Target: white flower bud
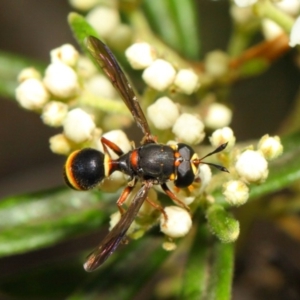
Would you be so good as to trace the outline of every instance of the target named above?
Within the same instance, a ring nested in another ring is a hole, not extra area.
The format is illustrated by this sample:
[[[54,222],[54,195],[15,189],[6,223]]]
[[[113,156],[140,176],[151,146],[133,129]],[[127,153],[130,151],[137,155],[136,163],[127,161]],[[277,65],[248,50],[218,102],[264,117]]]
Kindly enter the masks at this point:
[[[77,66],[77,70],[79,77],[85,78],[89,78],[97,74],[98,72],[97,68],[95,66],[90,59],[84,56],[80,56],[78,60]]]
[[[225,196],[225,200],[232,206],[239,206],[245,204],[249,197],[249,189],[245,183],[239,180],[232,180],[223,184],[223,195]]]
[[[166,97],[162,97],[158,99],[157,98],[156,102],[151,105],[147,108],[147,113],[148,117],[157,129],[164,130],[172,127],[179,116],[179,111],[178,107],[170,98]]]
[[[53,63],[48,66],[45,72],[44,83],[45,85],[52,94],[60,98],[67,98],[75,96],[79,92],[79,87],[77,75],[74,70],[70,67],[62,63]]]
[[[61,46],[50,51],[51,62],[54,63],[62,63],[67,65],[73,67],[76,65],[79,58],[79,54],[78,52],[73,45],[69,44],[65,44]]]
[[[300,1],[298,0],[280,0],[282,1],[274,2],[274,5],[278,7],[281,10],[292,16],[296,16],[299,14],[300,6]]]
[[[283,147],[281,143],[280,138],[277,136],[271,137],[268,135],[264,135],[260,140],[258,144],[258,150],[259,150],[263,153],[264,157],[268,160],[271,160],[276,158],[281,155],[283,151]]]
[[[185,143],[194,145],[199,143],[203,140],[205,136],[204,129],[204,125],[202,121],[200,119],[193,115],[186,113],[184,113],[180,115],[180,116],[176,121],[174,125],[173,124],[172,132],[176,135],[179,140]]]
[[[241,7],[245,7],[250,6],[257,2],[257,0],[234,0],[234,2],[237,6]]]
[[[110,232],[116,225],[119,221],[121,217],[121,215],[119,211],[117,211],[110,216],[110,220],[109,225],[110,223],[109,230]]]
[[[119,171],[116,171],[113,173],[108,177],[103,179],[100,184],[99,187],[100,190],[106,193],[110,193],[115,192],[121,187],[125,185],[127,183],[127,179],[125,174]]]
[[[79,108],[76,108],[70,111],[69,111],[63,123],[64,132],[67,138],[75,142],[76,143],[81,143],[92,138],[92,134],[96,127],[94,122],[89,114]]]
[[[57,127],[62,126],[64,120],[67,114],[68,110],[68,106],[64,103],[57,101],[50,101],[44,106],[43,111],[41,117],[44,123],[49,126],[53,127]]]
[[[84,11],[88,11],[89,10],[93,7],[99,3],[99,0],[69,0],[71,6],[72,6],[76,9]]]
[[[118,211],[114,213],[110,216],[110,224],[109,231],[111,231],[116,225],[119,221],[121,217],[121,215],[119,211]],[[126,235],[130,235],[131,234],[139,227],[135,221],[133,221],[128,230],[126,233]]]
[[[124,131],[120,130],[113,130],[106,133],[102,135],[108,140],[119,146],[121,150],[125,153],[129,152],[132,148],[132,145]],[[108,150],[113,159],[115,159],[118,157],[114,152],[109,149]],[[103,152],[103,148],[100,142],[100,146],[99,150],[102,152]]]
[[[199,169],[199,173],[198,173],[197,177],[199,177],[201,182],[201,186],[199,192],[202,193],[206,188],[209,184],[211,180],[212,176],[212,174],[211,170],[209,166],[205,164],[201,164],[198,169]]]
[[[233,19],[234,20],[238,23],[241,24],[245,24],[251,20],[252,17],[253,19],[253,12],[251,7],[239,7],[235,5],[232,5],[230,9],[230,13]]]
[[[42,108],[49,99],[49,94],[42,82],[39,80],[34,78],[30,78],[22,82],[16,89],[16,98],[20,105],[24,108],[31,110],[38,110]]]
[[[110,81],[103,75],[99,74],[92,77],[87,81],[85,85],[87,90],[96,96],[105,98],[110,99],[114,99],[118,98],[118,96],[115,89],[112,85]]]
[[[213,77],[220,77],[226,74],[228,70],[229,58],[227,54],[222,51],[218,50],[216,50],[207,54],[205,58],[205,69],[207,73]]]
[[[268,164],[266,160],[261,153],[261,152],[250,150],[246,150],[239,156],[237,161],[235,165],[236,170],[240,177],[249,183],[260,183],[264,182],[268,175]]]
[[[290,34],[290,40],[289,44],[291,47],[295,47],[295,46],[300,44],[300,15],[296,20],[293,26],[292,27]]]
[[[212,103],[208,108],[204,121],[205,125],[210,128],[215,129],[227,126],[231,123],[232,116],[232,112],[229,108],[222,104],[218,103]]]
[[[170,237],[175,238],[183,237],[184,236],[188,233],[191,228],[192,224],[192,220],[190,214],[184,209],[180,207],[176,206],[169,206],[164,209],[168,217],[167,222],[165,219],[163,215],[161,215],[160,220],[160,229],[162,232]]]
[[[210,142],[212,145],[212,146],[216,148],[217,147],[224,143],[228,142],[228,144],[226,148],[226,151],[228,151],[232,149],[232,148],[235,144],[236,139],[232,130],[230,127],[224,127],[213,132],[211,137],[209,137]]]
[[[88,13],[86,17],[87,22],[93,27],[95,28],[95,29],[99,34],[104,39],[109,37],[120,23],[120,18],[118,10],[111,8],[103,6],[97,6]]]
[[[26,80],[32,78],[40,80],[41,79],[41,75],[39,71],[32,67],[29,67],[24,69],[19,73],[18,77],[18,81],[21,83]]]
[[[149,44],[144,42],[139,42],[141,43],[136,43],[130,46],[125,52],[126,57],[130,64],[133,69],[144,69],[152,64],[155,58],[156,58],[156,54],[154,50]]]
[[[179,188],[175,186],[174,181],[170,181],[169,183],[168,181],[168,187],[175,193],[177,198],[183,203],[188,206],[189,205],[194,202],[195,199],[197,195],[199,195],[200,186],[199,182],[194,182],[187,188]]]
[[[64,134],[58,134],[53,136],[49,139],[50,147],[51,151],[54,153],[64,155],[68,155],[71,151],[72,150],[70,141],[68,140]]]
[[[173,82],[175,78],[176,72],[174,68],[170,63],[166,61],[161,59],[156,59],[150,66],[145,69],[142,75],[143,80],[151,87],[159,91],[163,91],[169,87]]]
[[[269,19],[263,19],[262,22],[262,30],[266,40],[270,40],[274,39],[284,33],[284,30],[278,24],[273,21]]]
[[[144,201],[144,202],[141,207],[139,211],[139,216],[150,216],[152,212],[158,210],[147,201]],[[148,194],[147,196],[148,200],[149,198],[153,203],[158,204],[157,196],[157,192],[153,189],[150,189]]]
[[[132,44],[133,37],[134,33],[134,29],[130,26],[124,23],[120,23],[114,30],[113,32],[106,40],[112,49],[113,49],[120,52],[124,52],[124,50]]]
[[[188,95],[192,94],[194,92],[198,89],[200,85],[198,77],[196,73],[191,70],[187,69],[180,69],[176,76],[174,83],[179,90],[179,91]]]
[[[177,247],[177,246],[174,242],[166,241],[168,242],[164,242],[162,245],[162,248],[166,251],[174,251]]]

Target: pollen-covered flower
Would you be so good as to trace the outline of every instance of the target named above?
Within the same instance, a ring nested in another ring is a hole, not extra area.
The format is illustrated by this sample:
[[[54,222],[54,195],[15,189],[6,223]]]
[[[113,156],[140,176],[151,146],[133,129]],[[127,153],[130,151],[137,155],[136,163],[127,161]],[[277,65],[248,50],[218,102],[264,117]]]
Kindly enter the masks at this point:
[[[79,90],[79,85],[77,75],[73,69],[67,65],[59,62],[51,63],[47,68],[45,72],[44,83],[48,90],[55,96],[62,98],[67,98],[75,96]]]
[[[221,128],[227,126],[231,123],[232,116],[232,112],[229,108],[222,104],[218,103],[213,103],[208,107],[204,120],[205,125],[210,128],[215,129]]]
[[[162,97],[158,99],[157,98],[156,102],[151,105],[147,108],[147,111],[148,119],[151,120],[155,127],[159,129],[164,130],[172,127],[179,116],[179,111],[178,107],[170,98],[166,97]]]
[[[268,164],[261,152],[257,151],[250,150],[246,150],[239,156],[237,161],[235,165],[236,170],[240,177],[249,183],[261,183],[265,181],[268,175]]]
[[[152,64],[156,57],[156,54],[154,50],[149,44],[144,42],[139,42],[141,43],[136,43],[130,46],[125,52],[126,57],[130,64],[133,69],[144,69]]]
[[[223,194],[225,197],[225,199],[230,205],[235,206],[239,206],[245,204],[249,197],[249,189],[245,183],[240,180],[232,180],[227,182],[223,185]]]
[[[228,144],[226,148],[226,151],[229,151],[234,146],[236,138],[235,137],[233,131],[230,127],[224,127],[213,132],[211,137],[209,137],[210,143],[211,143],[213,147],[217,147],[224,143],[228,142]]]
[[[92,138],[92,134],[96,127],[96,126],[90,115],[81,109],[80,108],[76,108],[70,111],[69,111],[63,123],[63,127],[66,137],[76,143],[81,143]]]
[[[162,232],[168,236],[173,238],[177,238],[185,236],[189,231],[191,228],[192,224],[192,220],[190,214],[184,209],[180,207],[176,206],[169,206],[164,209],[168,217],[166,221],[163,215],[161,215],[160,220],[160,228]]]
[[[205,136],[204,129],[204,125],[202,121],[200,119],[193,115],[186,113],[182,113],[184,114],[181,114],[179,118],[178,118],[173,126],[172,131],[180,141],[185,142],[185,143],[194,145],[199,143],[203,140]]]
[[[79,58],[79,54],[78,52],[73,45],[69,44],[65,44],[63,45],[50,51],[51,62],[53,63],[60,62],[69,66],[74,67],[77,63]]]
[[[94,8],[87,14],[86,19],[89,24],[98,32],[101,37],[105,38],[109,38],[116,28],[120,23],[120,18],[118,10],[108,7],[102,6],[98,6]]]
[[[31,78],[24,81],[17,87],[16,92],[16,98],[20,105],[25,108],[29,110],[38,110],[42,108],[46,103],[49,99],[49,94],[43,83],[39,80],[34,78]]]
[[[50,101],[43,107],[43,111],[41,117],[44,123],[52,127],[57,127],[62,126],[64,120],[67,114],[68,110],[68,105],[64,103],[57,101]]]
[[[179,91],[188,95],[189,95],[196,91],[199,87],[200,86],[199,81],[197,74],[191,70],[187,69],[181,69],[176,75],[174,83],[175,85],[179,90]]]
[[[260,140],[258,144],[258,150],[259,150],[263,153],[264,157],[268,160],[271,160],[276,158],[281,155],[283,151],[283,147],[281,143],[280,138],[277,136],[271,137],[268,135],[264,135]]]
[[[156,59],[151,65],[144,70],[142,77],[145,82],[151,87],[159,91],[163,91],[167,89],[173,82],[175,78],[176,74],[176,72],[173,66],[168,62],[162,59]]]

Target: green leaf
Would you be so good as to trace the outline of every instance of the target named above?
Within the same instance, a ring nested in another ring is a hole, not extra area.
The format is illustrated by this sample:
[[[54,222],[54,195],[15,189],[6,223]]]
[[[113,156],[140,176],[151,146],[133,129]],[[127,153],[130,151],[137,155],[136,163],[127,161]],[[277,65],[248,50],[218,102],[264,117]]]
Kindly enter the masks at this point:
[[[115,203],[111,200],[116,198],[116,194],[106,194],[99,192],[78,192],[67,189],[55,190],[3,199],[0,203],[0,256],[4,256],[28,251],[51,245],[70,237],[97,229],[103,224],[107,225],[108,213],[108,203]]]
[[[6,97],[13,99],[15,98],[15,90],[18,84],[17,79],[19,73],[24,69],[30,67],[35,67],[38,71],[43,72],[45,65],[40,62],[23,57],[19,55],[8,53],[9,52],[0,51],[0,95]]]
[[[198,31],[199,22],[198,24],[199,15],[195,6],[195,1],[170,0],[170,4],[171,10],[173,14],[173,21],[176,26],[177,33],[180,39],[181,50],[185,57],[196,60],[200,58],[201,51],[200,40],[200,35]]]
[[[131,242],[126,246],[122,247],[113,254],[105,264],[96,271],[90,275],[88,281],[81,285],[81,289],[76,291],[69,299],[100,299],[111,300],[116,299],[129,300],[134,299],[145,285],[145,284],[158,270],[169,255],[171,253],[162,249],[161,244],[161,239],[154,239],[148,236]],[[111,288],[112,281],[114,288]]]
[[[85,54],[91,57],[88,50],[86,49],[85,40],[88,36],[93,36],[99,38],[98,34],[92,26],[88,23],[87,22],[83,16],[77,13],[73,12],[68,15],[68,21],[71,28],[73,32],[75,37]]]
[[[234,244],[226,244],[222,243],[217,240],[212,238],[204,224],[197,226],[197,232],[195,236],[193,245],[192,245],[185,268],[180,299],[198,300],[207,299],[231,299],[231,289],[233,272],[234,258]]]
[[[200,55],[200,47],[198,29],[198,24],[197,20],[199,17],[196,13],[195,4],[193,0],[187,0],[183,1],[179,0],[170,0],[166,1],[154,0],[147,0],[143,2],[143,8],[152,27],[155,32],[170,46],[186,57],[192,59],[197,59]]]

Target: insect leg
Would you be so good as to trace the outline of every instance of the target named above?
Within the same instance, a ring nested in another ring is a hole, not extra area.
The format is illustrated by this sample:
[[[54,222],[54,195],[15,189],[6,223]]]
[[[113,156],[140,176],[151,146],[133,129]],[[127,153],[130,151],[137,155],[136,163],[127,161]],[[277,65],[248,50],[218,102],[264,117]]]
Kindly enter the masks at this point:
[[[104,137],[101,138],[101,142],[103,146],[103,148],[105,153],[108,154],[107,147],[109,148],[115,153],[119,156],[123,155],[124,153],[116,144],[110,141]]]
[[[131,186],[128,185],[122,192],[118,200],[117,201],[117,206],[122,216],[125,212],[125,210],[122,206],[123,204],[126,200],[133,189],[135,185]]]
[[[190,211],[190,208],[179,199],[176,196],[168,187],[164,182],[162,185],[161,183],[161,186],[164,191],[172,200],[173,201],[179,205],[180,206],[184,208],[188,211]]]
[[[154,202],[148,197],[147,196],[146,200],[148,203],[156,209],[160,211],[163,214],[165,221],[166,222],[168,218],[166,213],[163,207],[160,205]]]

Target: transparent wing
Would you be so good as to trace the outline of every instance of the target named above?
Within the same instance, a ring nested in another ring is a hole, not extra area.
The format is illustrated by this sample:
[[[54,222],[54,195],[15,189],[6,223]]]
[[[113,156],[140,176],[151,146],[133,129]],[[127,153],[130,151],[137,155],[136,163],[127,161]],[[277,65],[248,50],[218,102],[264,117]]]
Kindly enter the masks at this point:
[[[129,82],[125,75],[121,69],[116,59],[110,49],[102,42],[98,39],[90,35],[87,39],[87,47],[95,60],[98,64],[103,70],[106,74],[118,92],[127,106],[134,118],[137,124],[141,129],[144,135],[147,142],[155,142],[151,134],[149,126],[144,114],[141,108],[137,98]]]
[[[93,271],[106,261],[106,260],[117,248],[120,243],[124,237],[127,231],[134,220],[140,208],[147,196],[149,189],[153,186],[152,182],[145,182],[144,184],[137,193],[131,203],[128,209],[122,216],[120,220],[112,230],[108,234],[96,249],[89,255],[85,264],[84,265],[84,269],[89,272]]]

